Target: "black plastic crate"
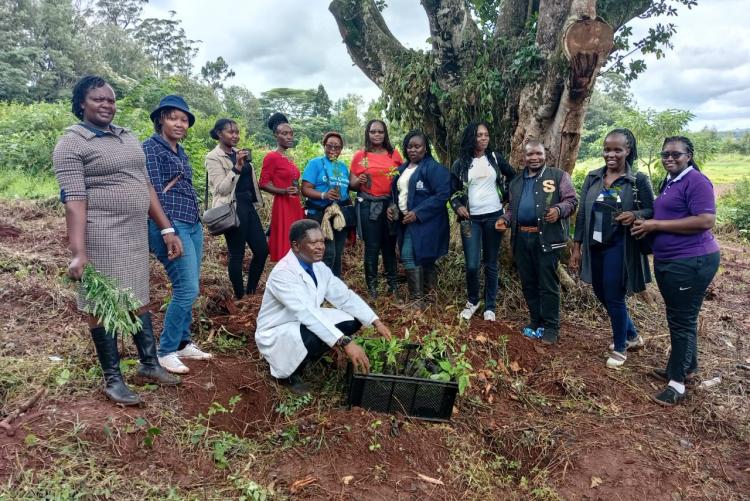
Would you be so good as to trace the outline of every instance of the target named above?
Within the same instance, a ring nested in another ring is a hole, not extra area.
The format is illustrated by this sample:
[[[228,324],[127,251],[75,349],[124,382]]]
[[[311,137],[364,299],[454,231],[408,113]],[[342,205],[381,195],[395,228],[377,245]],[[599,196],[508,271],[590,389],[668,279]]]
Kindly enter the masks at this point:
[[[375,411],[390,413],[400,413],[412,417],[427,420],[444,422],[450,420],[458,390],[458,384],[454,381],[445,382],[422,378],[384,374],[356,374],[349,363],[348,372],[347,406],[356,406]],[[402,373],[417,353],[419,345],[407,345],[401,359]]]

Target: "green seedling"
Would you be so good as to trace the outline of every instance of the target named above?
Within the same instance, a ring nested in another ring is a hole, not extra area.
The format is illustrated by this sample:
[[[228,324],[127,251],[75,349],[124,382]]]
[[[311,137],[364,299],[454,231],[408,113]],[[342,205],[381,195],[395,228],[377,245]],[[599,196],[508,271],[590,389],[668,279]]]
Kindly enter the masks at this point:
[[[133,313],[141,306],[131,291],[118,288],[115,280],[100,273],[91,264],[87,264],[84,269],[81,281],[88,307],[88,312],[100,321],[106,331],[114,335],[118,333],[135,335],[142,329],[141,320]]]

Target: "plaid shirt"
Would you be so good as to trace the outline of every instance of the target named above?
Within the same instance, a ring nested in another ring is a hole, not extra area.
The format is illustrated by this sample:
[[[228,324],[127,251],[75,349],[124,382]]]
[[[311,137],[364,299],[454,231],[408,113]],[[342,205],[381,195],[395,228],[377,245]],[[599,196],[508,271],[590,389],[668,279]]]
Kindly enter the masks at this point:
[[[171,221],[179,221],[191,224],[200,222],[197,195],[192,184],[192,169],[187,156],[181,145],[177,144],[177,154],[172,150],[170,145],[158,134],[154,134],[142,144],[146,159],[146,164],[149,177],[165,213]],[[165,193],[165,187],[179,175],[176,183]]]

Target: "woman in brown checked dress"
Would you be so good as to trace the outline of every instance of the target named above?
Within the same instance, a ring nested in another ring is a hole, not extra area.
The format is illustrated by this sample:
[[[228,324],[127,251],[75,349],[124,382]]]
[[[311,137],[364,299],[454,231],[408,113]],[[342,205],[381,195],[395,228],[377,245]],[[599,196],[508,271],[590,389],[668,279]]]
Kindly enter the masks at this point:
[[[86,264],[92,264],[96,270],[116,280],[119,289],[130,289],[140,306],[136,313],[142,322],[142,330],[133,336],[139,355],[137,378],[165,385],[176,385],[181,381],[167,372],[158,364],[150,314],[146,309],[149,302],[149,255],[147,221],[151,216],[160,227],[171,257],[178,257],[182,251],[181,244],[163,211],[148,180],[142,147],[137,137],[129,131],[111,123],[116,111],[114,91],[101,77],[88,76],[81,79],[73,90],[72,111],[82,122],[68,128],[56,145],[53,155],[53,165],[66,209],[67,234],[72,257],[68,271],[72,278],[80,279]],[[106,397],[124,406],[140,404],[140,398],[127,387],[120,371],[116,332],[107,332],[90,314],[87,320],[104,376]],[[78,299],[78,308],[85,313],[89,312],[82,287]]]

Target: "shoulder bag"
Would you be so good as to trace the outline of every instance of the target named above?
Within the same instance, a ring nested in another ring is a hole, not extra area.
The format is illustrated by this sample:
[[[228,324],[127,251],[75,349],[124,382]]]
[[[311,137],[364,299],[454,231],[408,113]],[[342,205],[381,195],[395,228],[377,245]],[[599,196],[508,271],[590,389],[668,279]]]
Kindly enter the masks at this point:
[[[210,235],[215,236],[221,235],[239,227],[240,223],[236,208],[236,201],[232,200],[229,204],[223,205],[209,209],[208,206],[209,193],[208,186],[208,172],[206,172],[205,194],[204,203],[204,211],[201,219]]]

